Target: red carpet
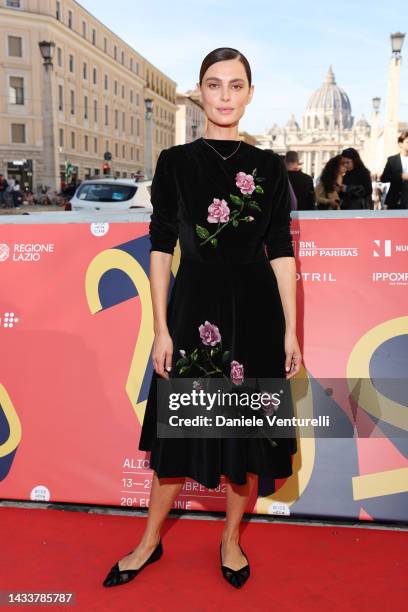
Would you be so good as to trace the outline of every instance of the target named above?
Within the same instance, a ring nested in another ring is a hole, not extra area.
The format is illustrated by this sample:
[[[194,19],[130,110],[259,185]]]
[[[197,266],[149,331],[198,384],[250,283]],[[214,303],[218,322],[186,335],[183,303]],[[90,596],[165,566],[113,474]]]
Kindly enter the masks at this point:
[[[219,543],[223,521],[168,519],[163,532],[164,557],[144,570],[128,585],[106,589],[101,584],[111,565],[135,547],[146,523],[144,518],[125,516],[101,515],[67,511],[5,507],[0,509],[1,543],[0,590],[76,591],[77,603],[75,607],[47,606],[48,610],[131,612],[135,610],[150,612],[175,610],[182,612],[203,612],[225,608],[229,612],[254,609],[265,611],[274,610],[295,612],[336,610],[344,612],[363,609],[368,612],[390,609],[397,612],[407,609],[408,585],[407,532],[356,528],[287,524],[243,523],[241,543],[250,561],[252,574],[242,590],[236,590],[223,579],[219,567]]]

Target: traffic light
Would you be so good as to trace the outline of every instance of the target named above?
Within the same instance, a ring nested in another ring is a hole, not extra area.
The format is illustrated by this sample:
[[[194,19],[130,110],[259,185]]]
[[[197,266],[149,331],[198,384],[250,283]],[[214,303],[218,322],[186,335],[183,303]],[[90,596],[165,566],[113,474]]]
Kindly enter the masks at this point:
[[[103,171],[104,176],[105,175],[108,175],[110,171],[110,167],[108,163],[104,163],[102,167]]]

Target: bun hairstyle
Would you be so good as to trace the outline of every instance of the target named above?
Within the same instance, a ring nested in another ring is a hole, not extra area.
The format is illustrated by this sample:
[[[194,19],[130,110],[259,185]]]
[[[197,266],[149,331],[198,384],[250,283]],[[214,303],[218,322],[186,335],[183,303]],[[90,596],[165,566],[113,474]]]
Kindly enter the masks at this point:
[[[201,65],[199,76],[199,84],[201,85],[205,73],[210,66],[217,62],[234,59],[239,59],[244,66],[249,85],[251,88],[252,78],[251,69],[248,60],[241,52],[236,49],[227,47],[221,47],[216,49],[215,49],[206,55]]]

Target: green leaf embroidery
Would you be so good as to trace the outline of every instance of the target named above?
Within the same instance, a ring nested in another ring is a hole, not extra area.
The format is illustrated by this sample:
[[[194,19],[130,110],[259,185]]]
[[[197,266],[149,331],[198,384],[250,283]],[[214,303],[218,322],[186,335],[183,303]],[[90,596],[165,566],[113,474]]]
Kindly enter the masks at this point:
[[[213,238],[210,240],[210,244],[214,247],[216,247],[218,243],[217,238]]]
[[[257,173],[257,168],[255,168],[252,172],[252,176],[255,177],[256,177]]]
[[[257,211],[262,211],[261,207],[256,203],[256,202],[252,201],[248,203],[248,207],[252,209],[259,210]]]
[[[196,227],[196,232],[200,238],[204,239],[208,238],[209,235],[209,231],[205,228],[197,224]]]
[[[264,192],[263,188],[259,185],[257,185],[255,189],[255,192],[258,193],[263,194]]]
[[[242,204],[242,200],[241,197],[237,196],[233,194],[230,194],[230,198],[232,203],[237,205],[241,205]]]
[[[226,362],[228,360],[230,353],[229,351],[224,351],[222,358],[222,362]]]
[[[234,219],[232,222],[232,224],[234,228],[238,227],[239,223],[238,220]]]

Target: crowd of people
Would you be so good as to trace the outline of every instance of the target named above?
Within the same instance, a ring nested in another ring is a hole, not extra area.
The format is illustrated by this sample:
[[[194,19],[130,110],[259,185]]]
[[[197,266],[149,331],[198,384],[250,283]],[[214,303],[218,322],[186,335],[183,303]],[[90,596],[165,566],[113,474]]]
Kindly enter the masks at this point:
[[[320,176],[315,182],[312,177],[302,171],[297,151],[289,151],[283,156],[288,173],[292,210],[312,210],[319,209],[324,210],[387,209],[408,209],[408,131],[404,131],[398,138],[400,153],[390,156],[381,175],[372,175],[369,170],[364,164],[357,150],[353,148],[347,148],[329,160],[324,167]]]

